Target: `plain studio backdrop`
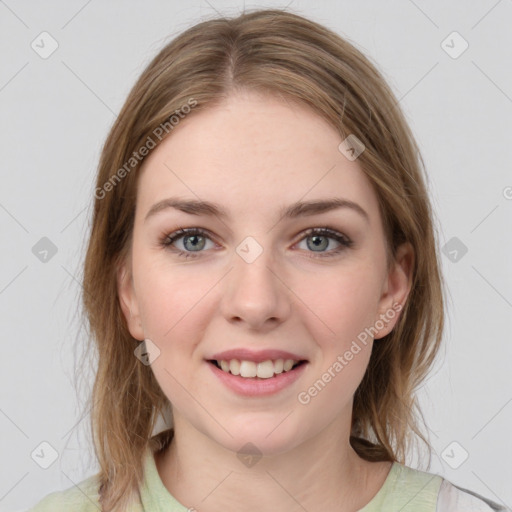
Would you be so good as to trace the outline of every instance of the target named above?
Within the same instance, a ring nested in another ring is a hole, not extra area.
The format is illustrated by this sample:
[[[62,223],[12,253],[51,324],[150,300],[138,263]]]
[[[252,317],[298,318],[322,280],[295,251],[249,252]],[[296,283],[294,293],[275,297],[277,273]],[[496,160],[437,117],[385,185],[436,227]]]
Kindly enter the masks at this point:
[[[78,307],[81,272],[100,148],[132,85],[152,57],[173,37],[196,22],[221,14],[238,15],[244,8],[243,1],[212,0],[178,1],[55,1],[41,2],[0,1],[1,66],[0,71],[1,161],[0,216],[2,243],[0,274],[0,302],[2,342],[0,402],[0,511],[24,510],[49,492],[70,487],[96,471],[88,428],[89,419],[80,408],[93,375],[76,395],[73,363],[83,341]],[[430,470],[501,503],[512,506],[512,380],[510,366],[512,359],[512,166],[512,0],[486,0],[481,2],[405,0],[386,1],[291,1],[288,9],[334,29],[370,57],[391,85],[421,147],[429,178],[428,184],[439,225],[443,272],[450,292],[443,354],[419,394],[434,451]],[[287,1],[245,3],[245,9],[287,6]]]

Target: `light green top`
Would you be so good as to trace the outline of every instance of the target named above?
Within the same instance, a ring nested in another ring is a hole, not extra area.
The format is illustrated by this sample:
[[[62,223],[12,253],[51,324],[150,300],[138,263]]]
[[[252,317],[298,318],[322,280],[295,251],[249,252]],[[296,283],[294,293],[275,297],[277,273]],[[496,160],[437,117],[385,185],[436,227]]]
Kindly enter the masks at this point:
[[[383,485],[369,503],[358,512],[431,512],[435,511],[440,486],[443,480],[441,476],[410,468],[395,462],[392,467]],[[75,486],[63,491],[51,493],[27,512],[98,512],[101,508],[98,503],[98,486],[94,475]],[[141,493],[142,505],[134,505],[128,512],[186,512],[193,510],[192,506],[188,508],[176,500],[166,488],[160,478],[152,452],[148,449],[145,461],[145,475]]]

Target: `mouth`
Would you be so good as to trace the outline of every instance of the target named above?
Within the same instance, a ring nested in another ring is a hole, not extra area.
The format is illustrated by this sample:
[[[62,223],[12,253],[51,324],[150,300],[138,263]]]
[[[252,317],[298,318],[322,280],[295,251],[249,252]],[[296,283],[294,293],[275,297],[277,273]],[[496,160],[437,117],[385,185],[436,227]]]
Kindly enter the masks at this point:
[[[258,362],[247,360],[232,359],[230,360],[220,360],[212,359],[207,362],[225,373],[245,379],[256,380],[262,380],[274,378],[282,374],[293,372],[299,367],[304,365],[309,361],[305,360],[282,359],[270,360],[272,359]]]

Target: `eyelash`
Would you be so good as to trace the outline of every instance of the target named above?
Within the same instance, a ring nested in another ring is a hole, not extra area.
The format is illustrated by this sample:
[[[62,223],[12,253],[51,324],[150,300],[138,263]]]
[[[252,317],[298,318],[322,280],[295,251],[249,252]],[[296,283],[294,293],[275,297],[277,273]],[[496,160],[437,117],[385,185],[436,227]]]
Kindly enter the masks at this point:
[[[304,239],[313,236],[326,236],[336,241],[340,244],[337,248],[325,253],[320,252],[310,257],[313,258],[325,258],[334,257],[346,249],[350,248],[354,244],[351,240],[337,231],[327,226],[322,228],[311,228],[305,231],[302,238],[297,243]],[[161,245],[175,253],[178,257],[193,258],[197,258],[200,254],[195,254],[191,251],[184,251],[171,247],[174,242],[186,236],[195,236],[193,235],[204,236],[213,241],[208,232],[199,228],[180,228],[174,232],[165,236],[161,241]],[[198,253],[205,251],[195,251]],[[313,253],[315,251],[308,251]]]

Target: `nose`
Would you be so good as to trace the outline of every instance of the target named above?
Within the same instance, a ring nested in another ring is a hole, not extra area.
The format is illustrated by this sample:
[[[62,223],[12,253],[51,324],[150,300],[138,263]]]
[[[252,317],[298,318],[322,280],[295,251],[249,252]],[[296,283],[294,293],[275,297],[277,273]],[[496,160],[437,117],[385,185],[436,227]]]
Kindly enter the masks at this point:
[[[285,280],[270,257],[269,252],[264,250],[255,261],[249,262],[237,254],[233,256],[233,269],[226,275],[222,297],[222,313],[229,323],[245,324],[248,329],[263,331],[274,328],[286,320],[291,310],[291,291],[287,286]]]

